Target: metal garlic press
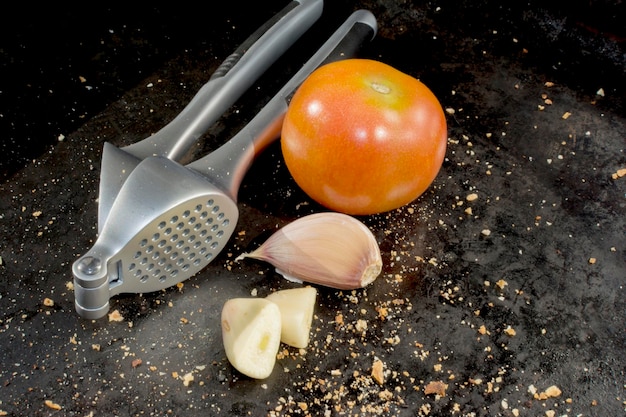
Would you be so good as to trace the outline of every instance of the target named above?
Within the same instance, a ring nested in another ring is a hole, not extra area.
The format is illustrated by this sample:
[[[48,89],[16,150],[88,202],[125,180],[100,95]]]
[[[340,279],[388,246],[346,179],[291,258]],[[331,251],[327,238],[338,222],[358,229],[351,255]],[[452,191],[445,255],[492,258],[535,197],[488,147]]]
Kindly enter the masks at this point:
[[[353,13],[245,127],[218,149],[187,165],[182,165],[172,157],[178,146],[161,151],[160,144],[153,149],[160,149],[151,155],[142,144],[111,152],[114,147],[107,144],[109,151],[106,159],[117,171],[102,168],[99,235],[92,248],[73,264],[76,311],[84,318],[95,319],[102,317],[108,312],[110,298],[121,293],[147,293],[164,289],[187,279],[196,274],[215,258],[226,245],[234,231],[238,220],[237,194],[242,180],[257,155],[269,144],[279,137],[283,119],[292,94],[314,69],[326,63],[351,57],[364,42],[374,37],[377,31],[376,19],[369,11],[360,10]]]
[[[170,122],[153,135],[143,140],[120,149],[109,143],[105,143],[102,156],[99,191],[98,228],[99,234],[107,219],[112,205],[125,181],[142,159],[154,156],[161,156],[174,161],[181,161],[190,149],[201,137],[281,55],[319,19],[323,10],[323,0],[294,0],[256,30],[231,54],[226,58],[181,112]]]

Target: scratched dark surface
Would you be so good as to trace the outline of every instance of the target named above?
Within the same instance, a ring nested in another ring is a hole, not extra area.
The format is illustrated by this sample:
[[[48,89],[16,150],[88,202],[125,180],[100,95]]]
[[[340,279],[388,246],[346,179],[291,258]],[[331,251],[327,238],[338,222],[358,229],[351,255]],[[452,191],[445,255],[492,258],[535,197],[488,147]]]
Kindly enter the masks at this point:
[[[323,210],[302,193],[289,176],[275,142],[256,161],[240,189],[238,230],[218,259],[183,285],[155,293],[113,297],[110,308],[121,313],[122,321],[80,319],[74,310],[71,264],[95,242],[101,152],[105,140],[121,147],[150,135],[174,117],[220,63],[247,35],[286,4],[274,1],[226,4],[220,12],[210,5],[129,10],[107,6],[62,10],[51,4],[36,12],[24,9],[2,28],[0,96],[0,260],[0,414],[11,416],[299,416],[442,416],[618,416],[626,410],[626,301],[626,178],[617,174],[626,168],[625,56],[624,5],[617,1],[572,2],[566,9],[535,1],[501,6],[494,2],[327,1],[322,19],[207,133],[195,156],[211,151],[245,124],[349,13],[361,7],[372,11],[378,19],[379,34],[359,55],[380,60],[420,79],[434,91],[447,111],[449,142],[445,163],[431,188],[415,202],[393,212],[360,218],[376,235],[384,260],[383,274],[368,288],[348,293],[320,287],[309,348],[303,352],[283,345],[273,373],[267,380],[251,380],[230,367],[222,347],[219,316],[223,303],[231,297],[263,296],[278,289],[298,286],[282,279],[267,263],[234,261],[235,256],[259,244],[273,229],[306,214]],[[370,375],[376,359],[384,363],[385,381],[378,385]],[[439,394],[428,392],[438,382]]]

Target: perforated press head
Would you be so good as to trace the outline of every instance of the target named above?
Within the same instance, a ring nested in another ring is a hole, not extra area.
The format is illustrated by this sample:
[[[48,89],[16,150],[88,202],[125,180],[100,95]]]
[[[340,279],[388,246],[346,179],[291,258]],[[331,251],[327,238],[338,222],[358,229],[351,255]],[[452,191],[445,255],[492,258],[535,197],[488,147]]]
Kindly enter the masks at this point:
[[[165,158],[149,158],[140,164],[126,182],[114,204],[98,239],[90,251],[74,263],[75,302],[78,313],[85,318],[98,319],[108,313],[110,297],[122,293],[148,293],[172,286],[193,276],[214,259],[222,250],[233,233],[238,219],[238,210],[235,202],[205,178]]]

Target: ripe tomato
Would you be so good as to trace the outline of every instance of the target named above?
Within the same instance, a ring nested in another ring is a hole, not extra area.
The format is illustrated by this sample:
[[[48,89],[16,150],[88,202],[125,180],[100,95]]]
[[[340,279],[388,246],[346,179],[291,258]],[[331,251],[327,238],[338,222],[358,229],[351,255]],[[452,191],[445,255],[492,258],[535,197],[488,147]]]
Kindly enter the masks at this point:
[[[349,59],[328,64],[317,69],[301,84],[290,102],[283,124],[281,140],[281,147],[287,168],[295,181],[311,198],[329,209],[355,215],[364,215],[384,212],[403,206],[420,196],[431,184],[441,167],[446,152],[447,134],[445,115],[437,98],[422,82],[382,62],[363,59]]]

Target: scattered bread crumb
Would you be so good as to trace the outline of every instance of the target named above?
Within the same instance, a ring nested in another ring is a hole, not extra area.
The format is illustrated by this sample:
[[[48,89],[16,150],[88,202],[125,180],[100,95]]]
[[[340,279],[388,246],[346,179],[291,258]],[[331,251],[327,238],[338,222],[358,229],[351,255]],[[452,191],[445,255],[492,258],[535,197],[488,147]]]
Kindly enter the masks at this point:
[[[512,337],[516,335],[516,331],[510,326],[506,326],[508,327],[504,329],[504,333],[509,336]]]
[[[505,280],[501,279],[494,284],[500,289],[504,289],[508,284]]]
[[[59,404],[52,402],[54,401],[49,400],[45,400],[45,402],[44,402],[47,407],[54,410],[61,410],[62,408]]]
[[[190,372],[188,373],[186,373],[183,377],[183,385],[186,387],[190,385],[194,380],[194,377],[192,373]]]
[[[542,392],[530,392],[532,393],[534,398],[540,400],[545,400],[551,398],[555,398],[561,395],[561,391],[556,385],[552,385]],[[529,393],[530,391],[530,386],[529,388]]]
[[[441,381],[430,381],[424,388],[424,393],[427,395],[434,394],[440,396],[444,396],[448,387],[449,386]]]
[[[112,312],[108,314],[109,323],[110,322],[120,322],[124,320],[123,316],[120,313],[117,309]]]
[[[612,179],[617,179],[626,176],[626,168],[623,168],[619,169],[613,174],[612,175]]]
[[[375,382],[381,385],[384,383],[384,366],[383,362],[379,359],[377,359],[373,362],[371,375]]]

